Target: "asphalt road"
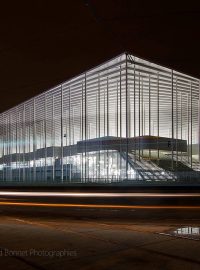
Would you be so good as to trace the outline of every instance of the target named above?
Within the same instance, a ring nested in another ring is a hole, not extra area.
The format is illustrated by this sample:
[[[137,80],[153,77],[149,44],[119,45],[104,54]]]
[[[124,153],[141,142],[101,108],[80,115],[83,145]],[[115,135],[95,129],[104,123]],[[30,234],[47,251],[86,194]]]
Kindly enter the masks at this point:
[[[49,196],[42,194],[35,196],[16,194],[0,194],[0,261],[1,269],[104,269],[200,269],[200,263],[200,196],[197,191],[193,193],[187,193],[187,196],[182,196],[186,193],[179,193],[177,197],[174,193],[170,193],[166,196],[143,193],[127,196],[90,196],[76,194],[76,196],[55,196]]]

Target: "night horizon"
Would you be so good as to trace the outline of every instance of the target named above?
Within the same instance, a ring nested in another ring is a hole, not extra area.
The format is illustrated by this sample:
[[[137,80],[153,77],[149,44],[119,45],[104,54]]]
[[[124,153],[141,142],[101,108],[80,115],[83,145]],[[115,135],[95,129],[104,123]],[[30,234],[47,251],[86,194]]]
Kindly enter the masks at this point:
[[[171,6],[157,3],[146,4],[128,1],[78,1],[56,6],[35,1],[33,5],[28,5],[23,2],[14,4],[11,9],[4,3],[1,9],[5,11],[1,18],[1,46],[0,51],[2,87],[2,97],[4,101],[1,105],[0,110],[2,112],[28,99],[101,63],[126,51],[139,57],[198,78],[200,72],[198,63],[200,59],[198,31],[200,6],[196,4],[189,8],[184,3]]]

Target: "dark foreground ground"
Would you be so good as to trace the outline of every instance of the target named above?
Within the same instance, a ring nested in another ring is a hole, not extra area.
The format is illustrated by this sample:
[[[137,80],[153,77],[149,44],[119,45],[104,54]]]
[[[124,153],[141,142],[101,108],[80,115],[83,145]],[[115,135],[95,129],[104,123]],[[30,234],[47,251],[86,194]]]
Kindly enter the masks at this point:
[[[164,198],[160,197],[144,198],[82,198],[41,198],[11,197],[0,195],[0,206],[0,269],[88,269],[177,269],[200,269],[200,197],[178,198]],[[50,204],[54,203],[61,204],[81,204],[94,205],[85,207],[73,206],[60,207],[46,206],[39,206],[40,203]],[[95,205],[118,205],[132,206],[132,208],[107,208],[94,206]],[[6,202],[36,203],[32,206],[7,205]],[[148,206],[157,206],[152,208]]]

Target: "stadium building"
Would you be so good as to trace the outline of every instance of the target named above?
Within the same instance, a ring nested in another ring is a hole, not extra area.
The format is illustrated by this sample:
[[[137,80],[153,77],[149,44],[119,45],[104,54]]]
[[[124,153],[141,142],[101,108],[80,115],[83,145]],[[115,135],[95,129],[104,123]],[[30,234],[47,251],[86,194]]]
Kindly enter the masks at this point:
[[[197,182],[200,177],[199,149],[199,79],[181,73],[133,56],[128,53],[124,53],[39,95],[0,114],[0,181],[8,183],[14,182],[23,183],[128,183],[156,182]]]

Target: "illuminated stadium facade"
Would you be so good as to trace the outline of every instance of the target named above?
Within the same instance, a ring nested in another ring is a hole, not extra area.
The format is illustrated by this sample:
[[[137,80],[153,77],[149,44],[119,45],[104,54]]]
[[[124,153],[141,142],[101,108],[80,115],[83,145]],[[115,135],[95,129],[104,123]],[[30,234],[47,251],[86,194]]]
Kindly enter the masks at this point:
[[[39,95],[7,111],[0,114],[0,182],[35,183],[128,183],[156,182],[185,182],[198,181],[200,175],[199,154],[199,80],[195,78],[124,53],[115,58],[110,60]]]

